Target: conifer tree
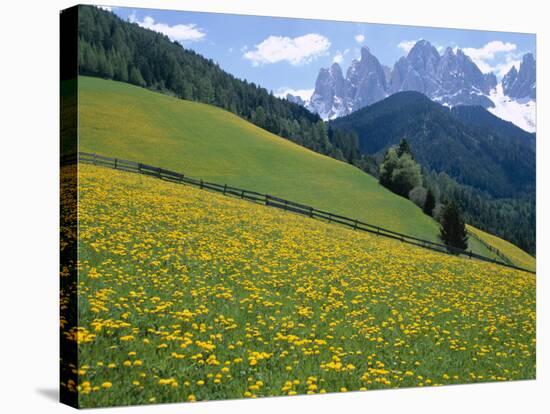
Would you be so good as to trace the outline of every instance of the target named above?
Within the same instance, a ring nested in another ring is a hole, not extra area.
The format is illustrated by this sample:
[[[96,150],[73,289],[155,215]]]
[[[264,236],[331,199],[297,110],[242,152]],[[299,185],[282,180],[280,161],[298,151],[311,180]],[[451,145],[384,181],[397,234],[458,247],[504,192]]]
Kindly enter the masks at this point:
[[[402,138],[397,148],[397,154],[400,158],[401,157],[405,154],[409,154],[414,161],[414,157],[411,149],[406,139]]]
[[[436,202],[435,197],[431,189],[428,189],[426,196],[426,197],[423,208],[423,212],[428,215],[431,216],[433,215],[433,209],[435,208]]]
[[[468,236],[462,212],[458,206],[453,202],[445,205],[442,213],[440,233],[440,237],[445,244],[451,248],[450,250],[458,249],[465,250],[468,248]]]

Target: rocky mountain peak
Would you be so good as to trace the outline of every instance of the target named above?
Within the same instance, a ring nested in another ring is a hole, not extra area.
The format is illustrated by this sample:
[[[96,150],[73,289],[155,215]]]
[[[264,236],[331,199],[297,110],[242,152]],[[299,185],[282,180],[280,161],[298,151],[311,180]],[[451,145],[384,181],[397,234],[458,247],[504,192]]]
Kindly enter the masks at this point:
[[[503,76],[502,83],[503,91],[506,96],[516,99],[536,99],[536,61],[532,53],[526,53],[522,58],[519,70],[519,72],[514,65],[504,77]]]
[[[443,57],[454,57],[455,54],[453,48],[447,46],[444,52]]]
[[[416,70],[422,72],[430,72],[434,71],[437,66],[440,59],[440,56],[436,48],[429,42],[425,40],[419,40],[413,47],[409,52],[406,58],[414,68]]]
[[[339,78],[344,79],[342,70],[340,65],[336,62],[334,62],[330,67],[330,74],[335,78]]]
[[[344,99],[346,85],[340,65],[335,62],[328,68],[321,68],[316,81],[314,92],[308,105],[309,109],[317,113],[323,118],[328,119],[345,114]]]
[[[515,66],[512,66],[511,68],[505,76],[505,77],[508,76],[511,78],[513,78],[515,81],[516,76],[517,78],[518,72]]]
[[[527,53],[523,55],[522,62],[521,66],[530,66],[530,69],[535,69],[535,64],[536,62],[533,54],[531,53]]]
[[[290,93],[287,93],[285,97],[288,101],[304,106],[306,104],[304,100],[299,96],[294,95]]]
[[[482,73],[473,60],[461,49],[447,47],[442,54],[428,41],[423,39],[416,42],[407,54],[399,59],[391,69],[382,65],[367,46],[361,47],[360,58],[353,60],[344,75],[341,67],[335,62],[329,69],[322,69],[319,73],[314,93],[307,108],[318,113],[325,119],[345,115],[372,104],[394,93],[405,91],[414,91],[422,93],[435,102],[449,106],[464,105],[479,105],[492,110],[496,107],[493,95],[497,89],[498,81],[494,73]],[[535,74],[536,63],[533,54],[527,54],[523,56],[519,71],[514,68],[502,79],[503,94],[514,99],[535,99],[536,93]]]
[[[354,60],[348,70],[346,78],[346,83],[347,97],[350,101],[352,110],[356,110],[365,106],[373,103],[387,96],[386,76],[382,66],[376,57],[370,51],[368,47],[361,47],[361,57],[360,61]]]

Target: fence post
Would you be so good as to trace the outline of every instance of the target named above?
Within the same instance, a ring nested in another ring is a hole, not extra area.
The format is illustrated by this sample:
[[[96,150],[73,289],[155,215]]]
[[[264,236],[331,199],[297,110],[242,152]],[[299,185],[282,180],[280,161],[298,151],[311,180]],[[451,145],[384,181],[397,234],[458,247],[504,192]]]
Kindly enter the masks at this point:
[[[224,184],[223,194],[226,195],[227,185],[228,184]]]
[[[117,169],[117,163],[118,159],[116,157],[114,160],[114,168]]]
[[[269,205],[268,204],[269,195],[267,194],[265,194],[265,205]]]
[[[157,171],[158,178],[161,178],[161,168],[159,167],[158,166]]]
[[[244,199],[244,196],[245,190],[242,190],[241,193],[241,199]]]
[[[97,158],[97,154],[95,152],[93,155],[93,165],[97,165],[97,160],[96,162]]]
[[[288,204],[288,200],[285,200],[285,208],[283,209],[287,210]]]
[[[203,189],[203,181],[201,177],[200,182],[200,189]]]
[[[330,224],[332,221],[332,215],[329,211],[328,217],[330,217],[328,219]]]
[[[313,218],[313,209],[314,208],[310,207],[310,217]]]

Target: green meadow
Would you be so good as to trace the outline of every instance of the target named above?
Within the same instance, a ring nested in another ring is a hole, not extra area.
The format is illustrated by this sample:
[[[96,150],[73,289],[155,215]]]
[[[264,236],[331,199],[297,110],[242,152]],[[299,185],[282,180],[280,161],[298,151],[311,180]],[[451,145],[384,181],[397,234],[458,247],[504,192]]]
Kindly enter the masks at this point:
[[[536,371],[535,304],[535,277],[528,273],[485,262],[455,257],[200,189],[107,168],[81,164],[79,171],[79,325],[63,332],[65,338],[78,344],[78,387],[80,407],[91,407],[320,393],[509,380],[533,379]]]
[[[501,251],[501,253],[516,265],[532,271],[536,271],[536,262],[535,258],[513,244],[498,237],[469,225],[467,225],[468,231],[473,234],[486,243]]]
[[[79,149],[83,151],[143,162],[214,182],[227,184],[278,196],[351,217],[393,230],[433,241],[438,241],[438,224],[408,200],[394,194],[379,185],[375,178],[350,165],[316,153],[266,131],[226,111],[213,106],[179,99],[120,82],[88,77],[79,77]],[[470,247],[475,252],[489,256],[493,254],[476,240],[471,240]]]

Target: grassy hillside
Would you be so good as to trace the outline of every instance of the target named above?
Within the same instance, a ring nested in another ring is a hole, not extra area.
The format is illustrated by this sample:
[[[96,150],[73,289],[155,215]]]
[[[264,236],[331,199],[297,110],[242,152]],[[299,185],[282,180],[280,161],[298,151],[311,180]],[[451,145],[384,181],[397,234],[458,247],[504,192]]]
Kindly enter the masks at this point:
[[[476,228],[468,225],[467,228],[470,233],[472,233],[480,239],[499,250],[516,265],[533,271],[536,271],[536,259],[530,255],[511,243],[508,242],[493,235]]]
[[[379,185],[377,180],[350,165],[313,152],[261,129],[228,112],[209,105],[177,99],[128,84],[88,77],[79,77],[79,138],[80,150],[139,161],[185,173],[195,177],[272,194],[366,221],[394,230],[437,242],[438,225],[411,202],[392,193]],[[474,251],[490,256],[490,252],[479,242],[472,241],[471,247]]]
[[[66,326],[65,339],[78,342],[80,401],[83,407],[311,393],[535,378],[535,276],[487,263],[453,257],[205,191],[134,174],[83,164],[79,171],[79,327]]]

